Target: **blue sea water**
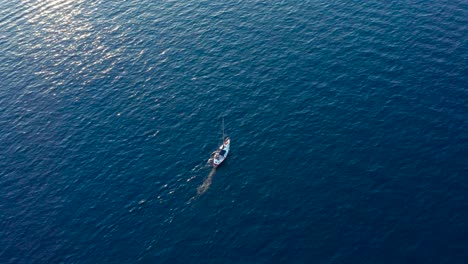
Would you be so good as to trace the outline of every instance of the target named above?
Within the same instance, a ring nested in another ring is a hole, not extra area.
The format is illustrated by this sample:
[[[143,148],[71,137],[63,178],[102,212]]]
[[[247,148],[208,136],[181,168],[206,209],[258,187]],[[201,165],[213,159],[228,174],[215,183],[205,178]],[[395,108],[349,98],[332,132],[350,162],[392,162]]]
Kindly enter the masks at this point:
[[[468,4],[465,0],[343,1],[336,0],[278,1],[174,1],[0,0],[0,263],[468,263]],[[211,175],[206,161],[221,141],[221,118],[232,141],[228,159]],[[208,188],[198,195],[197,188],[205,183]]]

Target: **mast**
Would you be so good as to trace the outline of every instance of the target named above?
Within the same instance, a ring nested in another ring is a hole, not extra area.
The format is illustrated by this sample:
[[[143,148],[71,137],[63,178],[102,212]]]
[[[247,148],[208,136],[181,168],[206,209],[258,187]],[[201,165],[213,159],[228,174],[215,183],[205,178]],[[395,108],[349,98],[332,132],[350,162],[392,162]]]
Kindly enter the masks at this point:
[[[225,138],[224,129],[224,116],[222,119],[222,142],[224,142],[224,136]]]

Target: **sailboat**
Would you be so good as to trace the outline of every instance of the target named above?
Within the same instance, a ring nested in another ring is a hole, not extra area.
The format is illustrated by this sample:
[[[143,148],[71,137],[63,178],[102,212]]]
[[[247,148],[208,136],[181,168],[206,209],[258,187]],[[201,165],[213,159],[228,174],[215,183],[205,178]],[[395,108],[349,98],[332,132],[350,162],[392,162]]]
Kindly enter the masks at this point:
[[[222,130],[223,134],[222,136],[223,142],[214,153],[213,162],[213,167],[216,168],[225,160],[229,152],[230,148],[230,138],[225,136],[224,131],[224,117],[223,119],[222,126]]]

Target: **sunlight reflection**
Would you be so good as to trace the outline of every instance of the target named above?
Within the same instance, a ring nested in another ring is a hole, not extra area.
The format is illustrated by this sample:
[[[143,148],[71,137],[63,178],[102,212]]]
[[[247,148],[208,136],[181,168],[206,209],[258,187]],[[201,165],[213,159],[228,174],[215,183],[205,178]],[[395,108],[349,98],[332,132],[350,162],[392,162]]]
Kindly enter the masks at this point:
[[[56,85],[52,85],[46,92],[51,92],[63,85],[62,79],[65,75],[72,76],[82,84],[86,84],[88,80],[100,75],[104,75],[110,71],[115,64],[116,57],[119,51],[111,48],[105,42],[108,32],[100,23],[106,20],[99,16],[98,2],[90,3],[84,0],[38,0],[36,1],[22,1],[25,7],[22,18],[26,22],[23,30],[19,30],[30,33],[25,38],[24,42],[32,57],[39,62],[38,69],[35,74],[40,76]]]

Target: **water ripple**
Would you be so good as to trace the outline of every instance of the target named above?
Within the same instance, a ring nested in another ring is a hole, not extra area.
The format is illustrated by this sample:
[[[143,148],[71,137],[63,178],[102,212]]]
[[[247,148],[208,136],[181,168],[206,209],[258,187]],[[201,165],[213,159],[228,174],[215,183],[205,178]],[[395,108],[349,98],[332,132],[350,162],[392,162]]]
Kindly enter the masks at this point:
[[[468,9],[464,1],[441,1],[428,4],[422,1],[382,2],[305,1],[300,3],[249,1],[126,1],[122,2],[53,0],[47,1],[27,0],[0,3],[0,81],[0,140],[5,154],[0,157],[0,225],[1,261],[7,263],[54,262],[202,262],[356,262],[399,263],[409,259],[457,263],[467,244],[457,236],[466,226],[466,183],[461,176],[466,169],[466,78]],[[211,179],[205,161],[219,142],[221,116],[226,117],[226,131],[233,140],[232,153]],[[211,187],[195,199],[197,188],[207,179]],[[401,250],[386,255],[396,242]]]

